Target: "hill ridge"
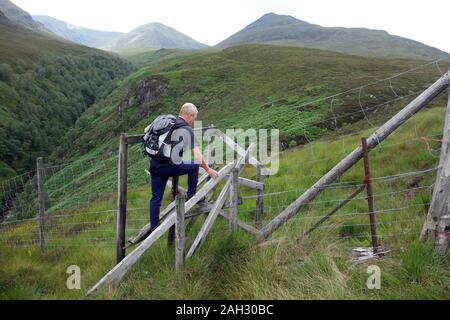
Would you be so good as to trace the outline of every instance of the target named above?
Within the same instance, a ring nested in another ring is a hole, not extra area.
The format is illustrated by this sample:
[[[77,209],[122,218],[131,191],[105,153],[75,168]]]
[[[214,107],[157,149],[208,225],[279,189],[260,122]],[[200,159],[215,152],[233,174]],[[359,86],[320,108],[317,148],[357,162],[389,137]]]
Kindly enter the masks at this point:
[[[430,60],[446,56],[446,52],[424,44],[418,41],[390,34],[384,30],[377,30],[365,28],[324,27],[306,22],[287,15],[281,15],[270,13],[263,16],[216,45],[219,48],[245,44],[264,44],[297,46],[329,50],[349,54],[373,57],[394,58],[406,58]]]
[[[124,33],[118,32],[97,30],[83,27],[66,22],[47,15],[35,15],[33,18],[44,25],[53,33],[67,40],[80,44],[95,48],[106,50],[110,50],[117,40]]]
[[[115,50],[132,49],[142,49],[146,48],[157,49],[199,49],[207,47],[207,45],[201,43],[181,32],[171,27],[159,22],[151,22],[137,27],[119,38],[113,49]]]
[[[44,25],[40,23],[35,21],[29,13],[25,11],[15,4],[8,0],[0,0],[0,9],[4,14],[10,21],[32,30],[37,31],[48,34],[51,32],[46,29]]]

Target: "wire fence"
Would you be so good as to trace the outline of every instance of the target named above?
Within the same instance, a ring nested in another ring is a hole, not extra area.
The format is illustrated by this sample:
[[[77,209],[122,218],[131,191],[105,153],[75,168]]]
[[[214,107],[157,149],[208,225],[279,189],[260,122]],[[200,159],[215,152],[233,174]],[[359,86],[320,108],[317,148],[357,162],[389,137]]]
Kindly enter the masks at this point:
[[[94,188],[90,195],[79,192],[77,201],[68,202],[74,194],[74,188],[68,188],[78,181],[80,189],[84,179],[92,178],[94,182],[99,175],[93,170],[72,175],[80,180],[70,181],[67,174],[52,170],[45,185],[49,192],[49,209],[46,213],[46,246],[52,247],[106,245],[115,247],[116,197],[111,195],[107,189]],[[427,209],[431,200],[431,191],[438,166],[431,166],[430,168],[373,177],[374,198],[376,207],[377,224],[381,239],[392,237],[393,225],[414,224],[418,235],[420,224],[424,221]],[[325,216],[327,212],[344,200],[351,191],[363,185],[363,170],[360,170],[360,178],[336,182],[326,186],[326,191],[316,199],[308,204],[301,214],[282,229],[291,229],[285,234],[300,235],[313,224]],[[265,223],[287,207],[321,175],[319,173],[288,178],[283,176],[267,177],[265,183],[263,223]],[[319,228],[332,237],[337,236],[341,239],[362,239],[369,240],[369,229],[368,214],[365,195],[360,195],[338,213],[325,225]],[[39,244],[39,218],[33,217],[24,219],[11,219],[0,224],[0,246],[34,246]],[[135,205],[128,208],[127,229],[127,237],[138,231],[149,221],[148,201],[149,197],[149,188],[136,200],[131,199],[131,203],[146,202],[140,207]],[[249,224],[253,223],[256,209],[255,202],[257,196],[244,188],[240,188],[242,203],[239,209],[240,219]],[[75,168],[81,168],[80,163],[70,168],[67,164],[63,168],[69,173]],[[401,143],[396,141],[395,145],[410,145],[412,140],[403,139]],[[61,182],[62,192],[57,193],[56,180]],[[419,139],[416,140],[424,151],[429,149]],[[56,202],[60,199],[69,203],[67,208]],[[301,166],[290,166],[288,170],[301,170]],[[20,209],[28,210],[28,206],[19,206]],[[310,164],[317,167],[317,161]],[[284,189],[294,184],[294,188]],[[355,237],[347,236],[351,232]],[[374,160],[373,167],[378,164]],[[105,169],[106,165],[99,167]]]
[[[366,126],[358,127],[357,133],[366,128],[375,129],[378,122],[419,94],[434,79],[441,60],[437,60],[401,73],[332,95],[294,106],[303,129],[301,133],[308,143],[299,149],[295,149],[297,162],[291,161],[292,154],[288,151],[281,160],[279,174],[265,177],[263,224],[269,221],[288,206],[340,160],[359,144],[359,135],[346,129],[348,124],[364,122]],[[117,152],[108,152],[73,162],[54,165],[44,165],[43,174],[45,191],[46,225],[46,246],[52,247],[105,245],[116,246],[115,231],[117,196]],[[431,200],[431,192],[436,174],[442,135],[440,126],[430,127],[426,122],[416,121],[384,142],[371,153],[372,181],[374,188],[375,212],[381,238],[401,237],[404,231],[401,227],[406,225],[407,234],[417,234]],[[39,206],[36,170],[0,182],[0,246],[34,246],[39,244]],[[281,228],[289,234],[298,236],[347,197],[350,192],[363,184],[364,173],[361,165],[357,165],[336,182],[326,186],[326,191],[305,207],[300,215]],[[145,171],[149,166],[149,159],[143,156],[139,144],[129,147],[128,168],[128,184],[131,190],[128,198],[127,237],[136,232],[149,220],[149,200],[150,196],[149,179]],[[332,239],[369,239],[366,196],[358,196],[332,218],[328,225],[321,226],[322,234]],[[240,188],[241,203],[238,217],[249,224],[254,221],[256,196],[251,191]],[[407,168],[397,171],[398,167],[385,165],[400,148],[411,159]],[[305,107],[321,105],[320,117],[304,117]],[[401,77],[416,77],[418,73],[422,80],[408,87],[396,81]],[[250,179],[254,173],[248,173]]]

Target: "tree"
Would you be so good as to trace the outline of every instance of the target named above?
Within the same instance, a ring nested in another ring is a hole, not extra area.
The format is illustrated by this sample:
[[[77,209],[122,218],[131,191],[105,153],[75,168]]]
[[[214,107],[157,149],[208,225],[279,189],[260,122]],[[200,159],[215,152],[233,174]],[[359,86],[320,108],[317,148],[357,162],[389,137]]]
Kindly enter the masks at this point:
[[[8,84],[11,84],[13,77],[13,70],[9,64],[2,63],[1,65],[0,63],[0,81],[2,81]]]

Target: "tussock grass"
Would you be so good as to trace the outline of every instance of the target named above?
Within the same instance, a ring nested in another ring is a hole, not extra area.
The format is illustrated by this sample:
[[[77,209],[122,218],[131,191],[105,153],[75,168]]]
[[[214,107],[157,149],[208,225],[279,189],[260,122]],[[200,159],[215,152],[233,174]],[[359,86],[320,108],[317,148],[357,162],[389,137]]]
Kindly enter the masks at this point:
[[[348,250],[353,247],[370,245],[366,199],[362,194],[306,238],[299,240],[304,231],[338,203],[336,199],[344,198],[352,191],[351,187],[328,189],[277,231],[266,242],[258,243],[248,234],[239,230],[230,234],[226,220],[218,220],[200,250],[186,263],[183,271],[176,275],[174,265],[174,249],[167,247],[165,237],[156,243],[119,285],[102,290],[94,299],[363,299],[449,299],[450,270],[447,258],[438,256],[430,244],[418,242],[418,233],[423,223],[431,196],[429,188],[407,188],[413,184],[420,187],[431,185],[435,178],[435,172],[388,181],[374,179],[375,208],[384,212],[377,214],[378,230],[382,244],[392,251],[381,260],[369,262],[381,267],[382,290],[369,290],[366,285],[368,264],[354,265],[349,258]],[[26,247],[6,245],[0,252],[0,299],[85,299],[84,293],[115,264],[115,219],[113,215],[91,215],[94,223],[79,229],[69,228],[60,240],[50,240],[46,251],[42,256],[37,245]],[[281,156],[279,175],[266,178],[266,194],[281,193],[265,197],[264,224],[276,215],[322,174],[336,163],[359,143],[359,136],[368,135],[368,130],[333,142],[330,138],[284,152]],[[369,153],[374,178],[435,167],[439,157],[429,151],[422,140],[414,140],[415,132],[429,136],[440,134],[444,118],[444,108],[433,108],[424,111],[408,122],[383,143],[382,147]],[[19,234],[37,232],[37,223],[32,221],[1,230],[1,244],[20,238]],[[148,208],[149,187],[138,183],[129,193],[129,208]],[[254,218],[254,191],[241,188],[240,193],[244,200],[240,210],[240,218],[250,224]],[[66,289],[66,267],[75,264],[81,267],[82,274],[82,291]],[[106,198],[93,198],[86,212],[94,212],[115,208],[116,196],[112,193]],[[147,210],[130,211],[128,228],[140,228],[148,218]],[[362,163],[357,163],[339,182],[361,182],[363,177]],[[188,245],[192,242],[203,221],[200,217],[188,234]],[[94,233],[113,239],[109,241],[95,241],[87,231],[104,230]],[[64,218],[64,222],[86,222],[85,214]],[[244,176],[254,177],[254,169],[246,168]],[[406,207],[393,212],[383,210]],[[58,227],[49,225],[49,232]],[[50,216],[58,213],[56,209]]]

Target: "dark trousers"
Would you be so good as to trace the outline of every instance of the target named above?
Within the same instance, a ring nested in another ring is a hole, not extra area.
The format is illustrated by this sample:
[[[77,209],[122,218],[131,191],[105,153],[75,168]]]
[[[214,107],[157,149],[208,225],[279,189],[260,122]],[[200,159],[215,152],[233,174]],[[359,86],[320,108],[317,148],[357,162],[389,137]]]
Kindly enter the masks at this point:
[[[185,163],[178,164],[160,165],[156,161],[152,161],[152,165],[150,170],[151,176],[152,196],[150,202],[150,216],[151,228],[156,228],[159,224],[160,209],[166,186],[169,177],[188,175],[188,188],[187,193],[188,199],[194,196],[196,192],[198,182],[199,168],[199,164]]]

